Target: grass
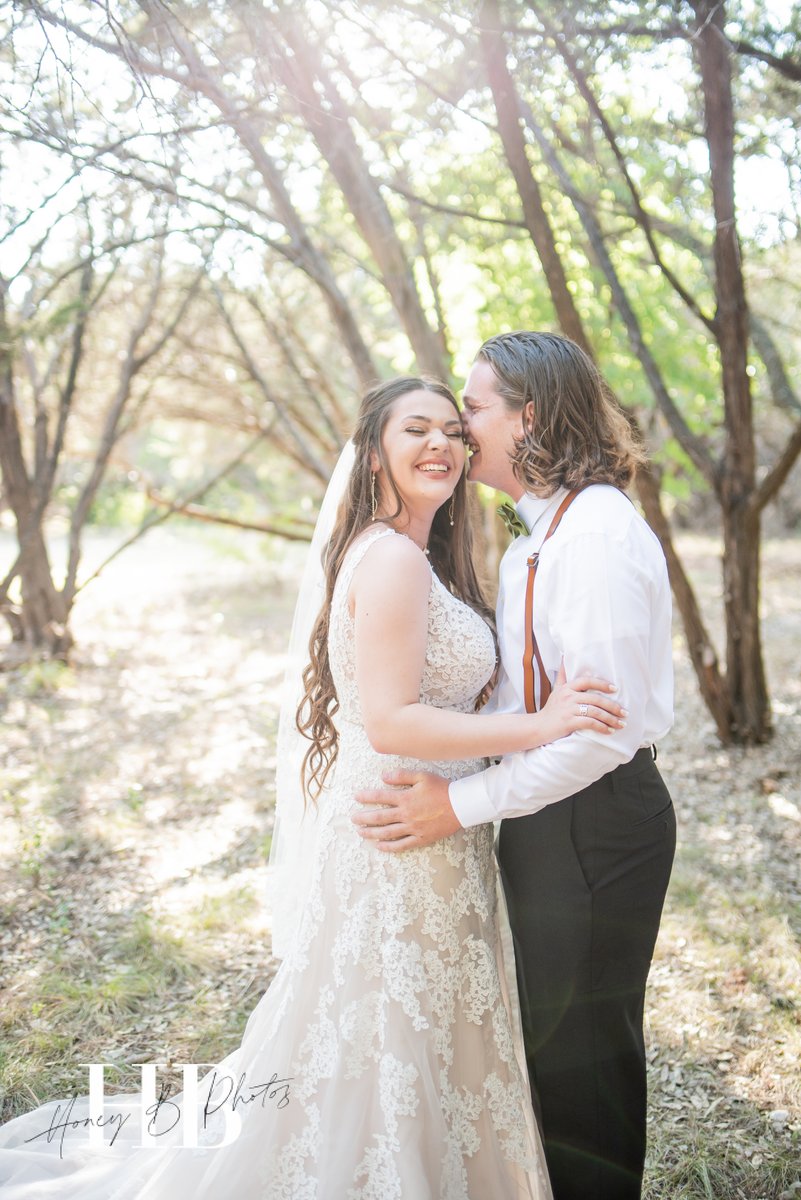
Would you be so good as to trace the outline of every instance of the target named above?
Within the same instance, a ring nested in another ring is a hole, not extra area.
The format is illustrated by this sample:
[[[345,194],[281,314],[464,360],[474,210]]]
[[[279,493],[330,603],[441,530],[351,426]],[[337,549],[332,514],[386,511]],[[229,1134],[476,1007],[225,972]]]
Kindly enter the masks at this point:
[[[123,556],[87,594],[77,614],[75,663],[0,675],[5,775],[0,784],[0,945],[4,966],[0,1010],[0,1073],[4,1116],[86,1087],[85,1062],[115,1063],[120,1091],[138,1086],[137,1062],[214,1062],[232,1049],[273,971],[261,901],[271,825],[275,724],[292,592],[280,561],[255,560],[245,537],[219,570],[212,553],[196,540],[188,550],[165,534],[136,559]],[[700,702],[677,640],[677,727],[659,750],[679,818],[679,849],[649,988],[646,1028],[651,1100],[645,1200],[801,1200],[801,684],[801,599],[801,546],[769,542],[765,552],[765,627],[771,685],[779,702],[774,742],[753,750],[721,750]],[[704,589],[715,588],[706,541],[684,545]],[[147,575],[160,583],[143,609],[135,586]]]
[[[74,675],[70,667],[60,660],[39,660],[20,668],[20,677],[25,694],[31,697],[39,697],[56,696],[60,690],[74,683]]]
[[[646,1200],[801,1200],[801,891],[797,866],[801,858],[801,702],[797,681],[801,672],[801,621],[788,630],[787,611],[800,608],[801,547],[784,542],[765,546],[765,632],[768,667],[777,702],[775,738],[763,748],[722,750],[699,702],[683,656],[677,659],[677,724],[659,757],[677,804],[679,846],[649,988],[647,1033],[650,1070],[650,1143],[646,1179]]]
[[[177,1028],[183,1012],[206,977],[210,959],[206,948],[163,927],[145,911],[122,915],[97,929],[82,923],[68,901],[63,897],[38,931],[37,940],[48,945],[48,953],[18,975],[5,995],[0,1026],[5,1117],[30,1107],[32,1094],[39,1100],[55,1094],[54,1088],[85,1092],[85,1070],[80,1064],[118,1058],[123,1043],[131,1052],[151,1042],[167,1012]]]

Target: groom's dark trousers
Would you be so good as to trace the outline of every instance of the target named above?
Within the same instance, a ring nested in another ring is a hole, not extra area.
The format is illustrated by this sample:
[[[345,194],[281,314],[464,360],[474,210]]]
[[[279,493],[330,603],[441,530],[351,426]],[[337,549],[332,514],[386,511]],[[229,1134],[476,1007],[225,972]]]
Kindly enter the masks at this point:
[[[529,816],[502,821],[498,856],[515,944],[528,1069],[540,1121],[555,1200],[640,1200],[646,1138],[646,1067],[642,1025],[645,987],[675,849],[675,820],[670,796],[648,748],[581,792]]]

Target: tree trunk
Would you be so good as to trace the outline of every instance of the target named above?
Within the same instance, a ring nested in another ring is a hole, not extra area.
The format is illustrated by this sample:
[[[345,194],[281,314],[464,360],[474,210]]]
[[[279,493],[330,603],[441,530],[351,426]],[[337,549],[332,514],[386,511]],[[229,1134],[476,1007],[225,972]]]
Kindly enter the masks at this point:
[[[275,205],[277,214],[290,235],[293,245],[292,259],[318,286],[363,387],[370,386],[379,376],[348,301],[339,287],[328,261],[313,245],[303,221],[294,206],[280,171],[264,146],[259,123],[251,118],[243,105],[220,86],[213,72],[208,69],[179,24],[165,6],[154,5],[151,0],[139,0],[139,5],[151,20],[153,26],[171,40],[189,72],[189,77],[181,82],[212,102],[248,152]],[[131,60],[136,68],[158,75],[162,69],[134,54]],[[132,55],[118,51],[117,47],[107,48],[127,59]],[[80,36],[80,30],[69,25],[72,32]]]
[[[285,9],[280,16],[280,29],[295,58],[276,57],[275,67],[282,75],[289,94],[334,175],[349,208],[380,270],[381,277],[412,347],[421,370],[447,380],[450,372],[445,345],[439,332],[431,327],[421,302],[410,263],[378,184],[368,168],[350,125],[349,113],[326,70],[319,54],[309,41],[308,32],[300,30],[296,18]],[[315,91],[314,80],[320,82],[325,99]]]
[[[485,65],[498,117],[498,127],[505,154],[516,184],[524,215],[524,222],[535,247],[546,278],[560,329],[590,355],[592,351],[568,287],[567,281],[538,185],[532,173],[520,120],[517,92],[506,62],[506,50],[501,31],[501,21],[497,0],[488,0],[482,5],[479,16],[480,38]]]
[[[12,339],[5,320],[4,288],[0,283],[0,462],[6,499],[16,519],[19,555],[16,573],[21,583],[21,603],[17,606],[4,598],[1,608],[20,652],[13,657],[25,657],[32,651],[57,656],[65,655],[73,641],[67,627],[68,608],[53,582],[48,553],[41,524],[41,506],[37,505],[36,491],[29,477],[25,462],[14,395]]]
[[[702,697],[714,721],[719,736],[724,743],[732,741],[733,715],[726,679],[721,673],[717,653],[705,626],[697,599],[673,543],[669,522],[661,505],[659,481],[652,466],[648,465],[638,471],[636,482],[638,496],[649,524],[660,540],[666,559],[673,595],[680,615],[691,660]]]
[[[727,679],[732,711],[732,740],[745,744],[763,743],[770,738],[772,732],[771,714],[761,647],[759,614],[760,574],[760,513],[753,505],[742,506],[739,498],[729,498],[724,502],[723,541],[724,600],[727,635]],[[729,481],[724,479],[724,490]]]
[[[9,612],[4,613],[12,630],[12,640],[24,643],[23,657],[27,658],[30,652],[40,653],[50,657],[65,657],[74,642],[68,627],[69,610],[62,595],[53,584],[49,559],[43,532],[40,526],[28,524],[17,516],[19,543],[25,547],[20,557],[19,574],[21,585],[21,603],[18,609],[12,605]]]
[[[727,678],[733,713],[732,738],[743,743],[764,742],[771,734],[771,717],[761,648],[759,609],[760,518],[755,502],[756,477],[751,388],[747,371],[748,313],[736,219],[734,184],[734,116],[729,45],[725,37],[726,5],[718,0],[698,0],[693,5],[696,15],[697,31],[694,44],[701,76],[715,220],[714,257],[717,310],[716,333],[720,352],[726,435],[719,493],[723,514],[724,560],[724,600],[727,636]]]

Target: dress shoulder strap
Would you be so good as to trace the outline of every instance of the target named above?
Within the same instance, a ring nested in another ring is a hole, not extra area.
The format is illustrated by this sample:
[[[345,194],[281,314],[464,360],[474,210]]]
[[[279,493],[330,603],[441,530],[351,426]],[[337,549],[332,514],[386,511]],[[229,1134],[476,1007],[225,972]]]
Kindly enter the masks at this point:
[[[370,528],[368,532],[361,535],[351,546],[348,550],[341,568],[338,582],[343,586],[349,587],[353,574],[370,547],[383,537],[391,535],[397,536],[396,531],[383,523]]]

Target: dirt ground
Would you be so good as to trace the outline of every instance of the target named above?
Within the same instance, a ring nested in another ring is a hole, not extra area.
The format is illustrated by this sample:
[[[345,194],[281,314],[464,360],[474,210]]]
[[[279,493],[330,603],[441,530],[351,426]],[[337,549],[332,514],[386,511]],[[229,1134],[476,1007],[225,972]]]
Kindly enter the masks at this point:
[[[0,940],[3,962],[1,1062],[6,1116],[56,1094],[86,1089],[79,1064],[99,1060],[125,1064],[158,1060],[209,1061],[229,1049],[274,970],[263,900],[272,815],[276,715],[301,549],[280,547],[250,535],[177,527],[156,530],[113,563],[82,597],[75,614],[76,652],[70,668],[44,664],[1,676]],[[673,792],[679,821],[679,852],[651,979],[647,1019],[652,1126],[647,1183],[649,1200],[709,1197],[780,1200],[801,1194],[801,540],[767,542],[764,557],[764,631],[777,734],[769,746],[747,751],[722,749],[697,694],[680,634],[676,631],[676,726],[659,750],[659,764]],[[721,589],[715,542],[688,536],[681,545],[706,604],[717,607]],[[117,538],[94,533],[86,557],[95,562]]]

